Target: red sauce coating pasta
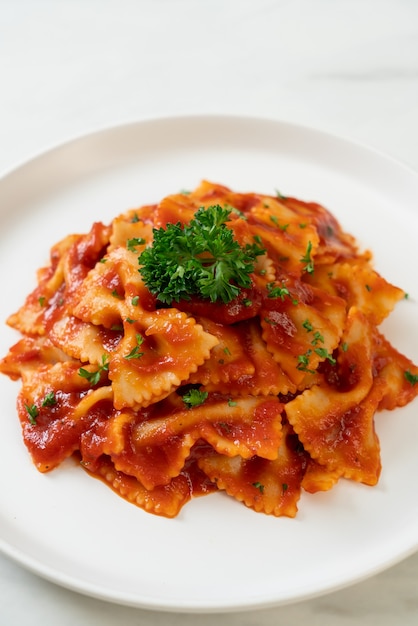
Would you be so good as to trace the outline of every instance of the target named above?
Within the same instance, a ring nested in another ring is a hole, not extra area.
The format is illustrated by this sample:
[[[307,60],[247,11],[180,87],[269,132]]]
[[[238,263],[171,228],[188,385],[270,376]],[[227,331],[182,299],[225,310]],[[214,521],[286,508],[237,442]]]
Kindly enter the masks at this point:
[[[221,490],[259,513],[295,517],[301,493],[331,489],[342,477],[375,486],[381,470],[380,447],[374,424],[377,411],[404,406],[418,394],[418,367],[398,352],[377,328],[405,293],[373,270],[370,253],[360,252],[352,235],[345,233],[333,215],[318,203],[254,193],[240,193],[204,180],[193,192],[170,195],[157,204],[132,209],[116,217],[109,226],[97,222],[86,235],[70,235],[51,249],[50,263],[38,271],[36,287],[19,310],[8,318],[9,325],[21,332],[22,338],[0,362],[0,372],[23,383],[16,402],[24,441],[37,469],[45,473],[72,455],[89,474],[106,482],[120,496],[151,513],[174,518],[189,499]],[[154,231],[175,223],[186,227],[201,207],[228,207],[227,227],[242,250],[256,242],[262,246],[246,285],[231,301],[212,301],[197,294],[164,305],[143,280],[137,258],[153,243]]]

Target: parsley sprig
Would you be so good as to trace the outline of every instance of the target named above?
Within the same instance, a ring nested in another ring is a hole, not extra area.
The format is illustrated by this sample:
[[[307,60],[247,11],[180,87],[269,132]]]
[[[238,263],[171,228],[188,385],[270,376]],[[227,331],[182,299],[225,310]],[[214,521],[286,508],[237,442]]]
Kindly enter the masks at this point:
[[[208,396],[208,392],[201,391],[197,389],[193,388],[183,395],[183,401],[189,409],[190,408],[200,405],[204,403]]]
[[[100,380],[102,371],[108,371],[109,367],[109,356],[106,354],[102,354],[102,361],[99,366],[98,370],[91,372],[83,367],[79,369],[78,373],[81,377],[86,379],[93,387],[98,384]]]
[[[149,290],[164,304],[170,304],[174,301],[189,300],[193,294],[212,302],[221,301],[226,304],[239,295],[241,288],[247,288],[251,286],[250,274],[254,271],[254,264],[257,257],[266,252],[258,242],[241,246],[234,238],[233,231],[226,226],[231,210],[217,205],[198,209],[190,223],[184,226],[179,223],[170,223],[164,228],[154,229],[154,237],[152,246],[145,249],[139,257],[140,273]]]

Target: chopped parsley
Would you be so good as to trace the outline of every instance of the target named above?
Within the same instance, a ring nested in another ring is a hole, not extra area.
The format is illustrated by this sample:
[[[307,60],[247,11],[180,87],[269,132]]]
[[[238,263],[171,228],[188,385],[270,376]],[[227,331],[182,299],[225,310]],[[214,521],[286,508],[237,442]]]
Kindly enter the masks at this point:
[[[318,331],[315,331],[313,340],[311,342],[314,346],[318,344],[319,342],[324,343],[324,338],[322,334]]]
[[[283,200],[287,198],[286,196],[281,193],[278,189],[275,189],[276,197],[279,199],[283,199]]]
[[[33,425],[36,425],[36,420],[39,414],[39,411],[36,405],[34,404],[30,406],[26,404],[25,403],[25,407],[27,411],[28,415],[29,422]]]
[[[285,231],[287,230],[290,225],[289,223],[284,224],[280,224],[279,221],[278,217],[275,215],[270,215],[269,217],[270,219],[280,230]]]
[[[108,355],[104,354],[102,356],[102,362],[97,371],[91,372],[83,367],[79,369],[78,373],[81,377],[86,379],[93,387],[98,384],[100,380],[101,374],[104,371],[108,371],[109,367],[109,359]]]
[[[314,271],[314,264],[313,260],[311,256],[312,246],[312,242],[308,240],[307,248],[304,256],[302,257],[301,257],[300,261],[305,264],[303,270],[311,275]]]
[[[185,394],[183,396],[183,402],[190,408],[198,406],[204,403],[208,396],[208,392],[203,392],[197,389],[192,388]]]
[[[223,208],[219,204],[206,208],[199,208],[188,225],[168,223],[166,228],[153,229],[154,237],[152,246],[145,249],[139,257],[140,273],[149,290],[164,304],[170,304],[174,301],[187,300],[193,295],[215,302],[228,303],[239,295],[241,288],[247,288],[251,286],[250,274],[254,271],[254,264],[257,257],[266,253],[255,236],[255,243],[242,246],[234,239],[233,231],[225,225],[232,210]]]
[[[136,336],[137,345],[133,347],[131,351],[126,355],[123,357],[128,360],[141,358],[144,354],[145,353],[140,351],[140,347],[142,344],[144,340],[142,336],[138,333]]]
[[[282,282],[282,286],[275,286],[274,283],[269,283],[267,284],[268,296],[270,298],[279,298],[283,301],[284,300],[286,296],[290,296],[290,292],[289,291],[284,285]]]
[[[50,393],[46,394],[42,402],[42,407],[51,407],[56,405],[56,400],[54,392],[48,392]]]
[[[137,306],[139,302],[139,296],[137,296],[139,295],[135,296],[131,299],[131,303],[133,306]]]
[[[261,482],[257,481],[253,483],[252,482],[252,486],[259,490],[261,494],[262,493],[263,493],[265,488],[263,484]]]
[[[307,332],[311,332],[313,329],[313,327],[309,319],[307,319],[303,322],[302,326],[306,329]]]
[[[132,238],[127,240],[126,245],[127,249],[132,252],[136,252],[137,250],[137,246],[142,245],[145,243],[145,239],[141,238]]]
[[[418,375],[413,374],[408,370],[407,369],[404,373],[404,376],[407,381],[413,386],[418,383]]]
[[[298,363],[296,367],[297,367],[298,370],[308,373],[314,374],[316,370],[309,369],[310,361],[309,357],[312,353],[312,352],[309,348],[305,354],[298,355],[297,359]]]
[[[334,357],[329,353],[327,349],[323,348],[315,348],[314,352],[319,356],[322,358],[327,359],[332,365],[336,364],[336,361]]]

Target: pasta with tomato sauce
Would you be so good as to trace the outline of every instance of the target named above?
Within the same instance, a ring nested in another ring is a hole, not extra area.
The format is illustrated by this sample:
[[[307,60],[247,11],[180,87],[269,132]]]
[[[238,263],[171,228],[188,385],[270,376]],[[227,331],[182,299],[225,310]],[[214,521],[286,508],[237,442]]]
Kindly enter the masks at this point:
[[[173,518],[192,497],[222,491],[256,511],[277,516],[295,517],[301,493],[330,490],[341,478],[375,486],[381,470],[379,441],[375,429],[376,412],[404,406],[418,394],[418,367],[397,351],[378,328],[405,293],[373,270],[370,252],[360,252],[354,239],[322,205],[289,197],[237,192],[204,180],[194,191],[169,195],[157,204],[132,209],[116,217],[109,225],[95,223],[87,234],[71,234],[52,247],[49,264],[38,271],[37,284],[20,309],[9,317],[8,324],[23,335],[0,362],[0,372],[21,383],[17,406],[24,442],[39,472],[51,471],[72,456],[87,473],[104,481],[123,498],[151,513]]]

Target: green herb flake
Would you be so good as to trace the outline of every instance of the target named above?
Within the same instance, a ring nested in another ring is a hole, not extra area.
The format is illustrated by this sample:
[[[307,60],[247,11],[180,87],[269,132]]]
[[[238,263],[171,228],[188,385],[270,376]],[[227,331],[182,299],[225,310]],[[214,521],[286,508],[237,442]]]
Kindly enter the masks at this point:
[[[115,324],[111,326],[111,330],[113,331],[117,331],[118,332],[123,331],[123,325],[121,324]]]
[[[233,213],[239,216],[240,219],[247,220],[247,217],[243,212],[236,208],[230,205],[226,204],[224,206],[225,209],[229,210]]]
[[[139,222],[139,218],[136,212],[131,219],[130,222],[133,223],[137,223]]]
[[[327,349],[323,348],[315,348],[314,352],[321,358],[327,359],[332,365],[336,364],[336,361],[334,357],[330,354],[329,353]]]
[[[259,490],[262,495],[264,492],[265,487],[264,486],[261,482],[257,481],[253,483],[252,482],[252,486]]]
[[[144,340],[141,334],[136,334],[136,338],[137,344],[128,354],[123,357],[128,360],[133,359],[137,359],[141,358],[144,354],[145,353],[140,351],[140,347],[142,344]]]
[[[54,392],[48,392],[50,393],[46,394],[42,402],[42,407],[51,407],[56,405],[56,400]]]
[[[311,332],[313,329],[313,327],[309,319],[306,319],[303,323],[302,325],[305,329],[307,332]]]
[[[370,285],[366,284],[365,286],[366,290],[370,292],[372,291],[372,287]]]
[[[228,400],[228,406],[233,407],[237,406],[237,402],[233,400],[230,397]]]
[[[141,238],[132,238],[127,240],[126,245],[127,249],[132,252],[137,252],[137,246],[139,246],[145,244],[145,239]]]
[[[272,319],[268,317],[264,317],[264,322],[268,324],[273,326],[277,325],[277,322]]]
[[[204,403],[208,396],[208,392],[203,392],[197,389],[191,389],[187,393],[183,395],[183,402],[190,408],[198,406]]]
[[[40,306],[40,307],[44,307],[46,303],[46,298],[43,296],[42,296],[38,298],[38,302]]]
[[[137,296],[139,295],[135,296],[131,299],[131,303],[133,306],[137,306],[139,302],[139,296]]]
[[[108,371],[109,367],[109,359],[108,355],[104,354],[102,356],[102,362],[99,366],[98,370],[91,372],[85,368],[80,368],[78,372],[79,376],[86,379],[93,387],[99,383],[101,376],[102,371]]]
[[[284,300],[286,296],[290,296],[290,292],[289,291],[284,285],[282,282],[282,286],[275,286],[274,283],[269,283],[268,285],[267,283],[268,297],[271,298],[279,298],[283,301]]]
[[[25,407],[28,414],[28,417],[29,421],[32,425],[36,425],[36,420],[39,414],[39,411],[36,405],[34,404],[30,406],[26,404],[25,403]]]
[[[115,288],[111,293],[112,296],[118,299],[123,299],[123,296],[119,294],[117,290]]]
[[[287,197],[281,193],[278,189],[275,189],[275,193],[277,198],[283,200],[285,200]]]
[[[302,257],[301,257],[300,261],[305,264],[303,270],[307,273],[312,274],[314,271],[314,264],[313,260],[311,256],[312,246],[312,242],[308,240],[307,248],[304,256]]]
[[[407,381],[413,386],[418,383],[418,375],[414,374],[411,373],[409,369],[404,372],[404,376]]]
[[[341,348],[343,352],[347,352],[348,348],[348,344],[347,342],[343,342],[341,345]]]
[[[314,374],[315,372],[316,371],[309,368],[310,362],[310,356],[313,352],[309,349],[305,354],[298,355],[297,360],[298,362],[296,368],[302,372]]]
[[[324,338],[322,334],[318,331],[315,331],[314,336],[314,337],[311,343],[315,346],[319,343],[324,343]]]

